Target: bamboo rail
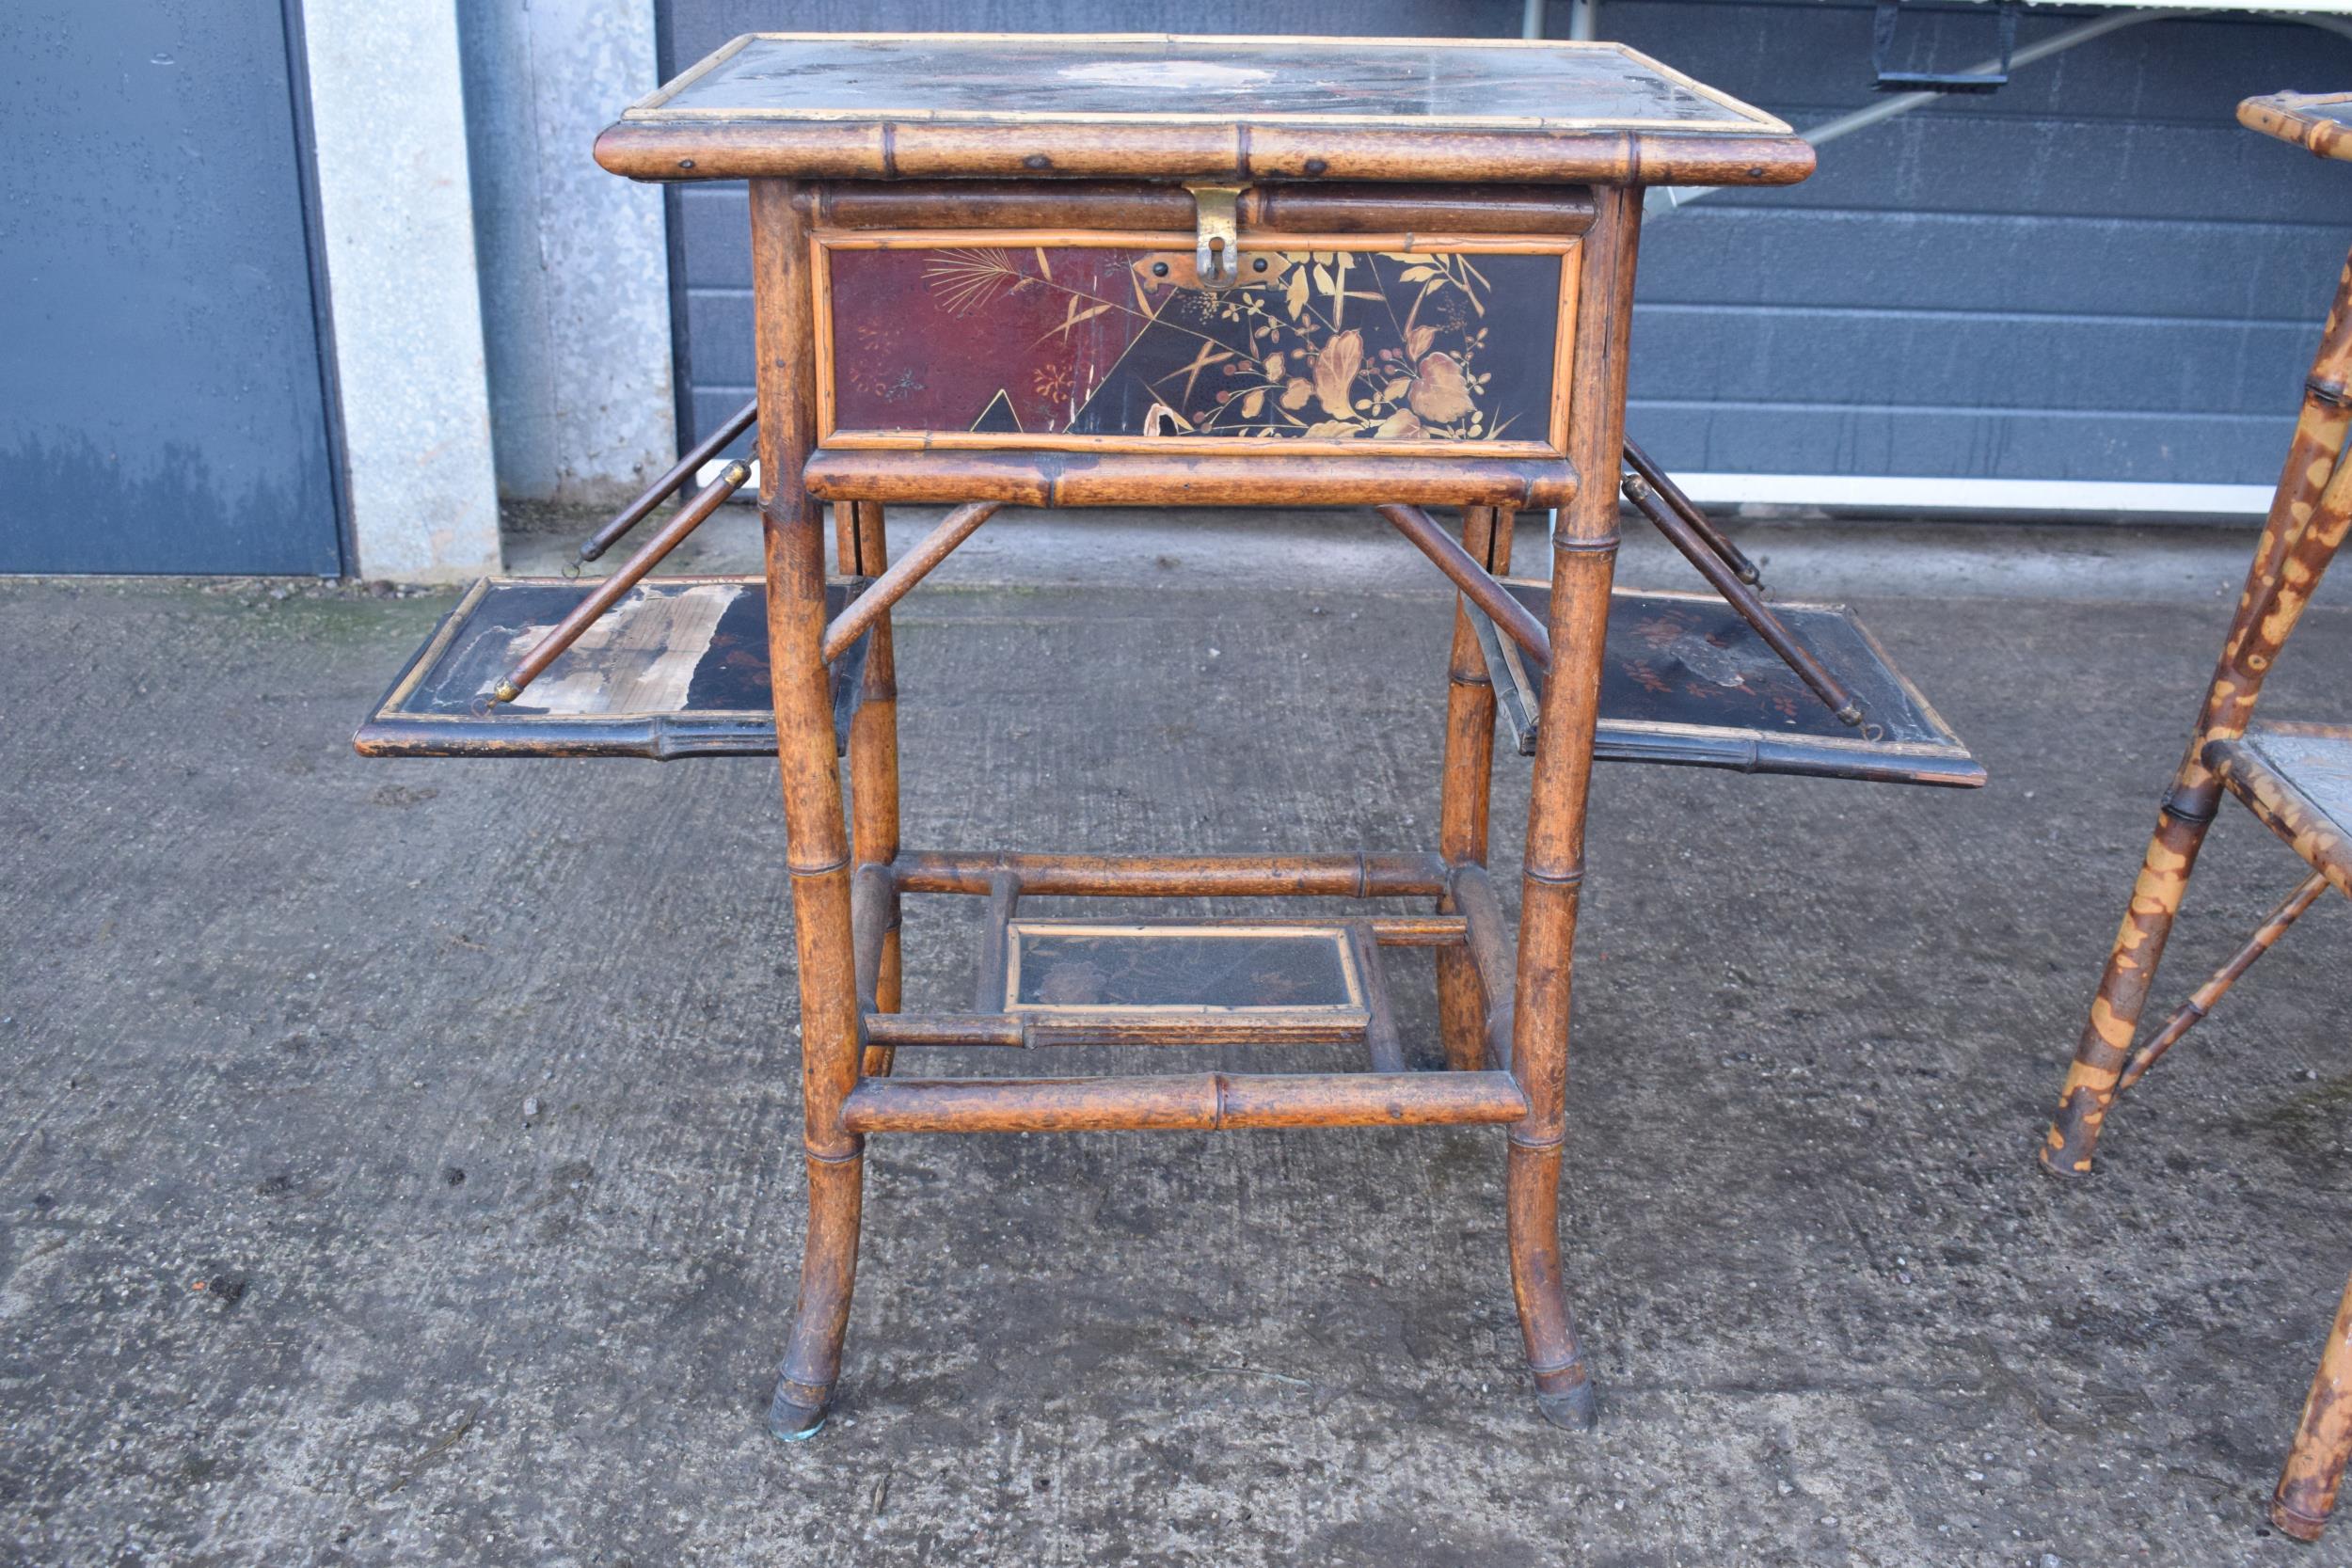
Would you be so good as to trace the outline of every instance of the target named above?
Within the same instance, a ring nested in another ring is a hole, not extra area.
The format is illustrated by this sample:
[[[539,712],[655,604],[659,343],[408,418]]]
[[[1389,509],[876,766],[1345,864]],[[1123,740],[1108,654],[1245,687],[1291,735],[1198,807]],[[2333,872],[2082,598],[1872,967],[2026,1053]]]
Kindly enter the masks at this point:
[[[1628,473],[1622,480],[1622,492],[1693,565],[1772,649],[1845,724],[1859,725],[1863,712],[1843,686],[1794,636],[1775,613],[1688,522],[1661,501],[1660,495],[1640,473]]]
[[[1260,1009],[1233,1016],[1170,1010],[1152,1013],[1090,1013],[1074,1008],[1066,1013],[1052,1011],[869,1014],[866,1020],[868,1047],[1028,1050],[1032,1049],[1105,1046],[1200,1046],[1356,1044],[1365,1039],[1367,1029],[1363,1015],[1305,1009]]]
[[[1483,1071],[1438,1073],[1232,1074],[1205,1073],[1070,1079],[867,1080],[853,1090],[843,1105],[843,1124],[853,1133],[931,1132],[1067,1132],[1099,1130],[1221,1131],[1253,1128],[1494,1124],[1515,1122],[1526,1114],[1526,1099],[1508,1074]]]
[[[1541,668],[1548,672],[1551,663],[1550,644],[1542,624],[1486,571],[1483,565],[1419,506],[1391,503],[1375,508],[1408,539]]]
[[[754,398],[720,425],[710,436],[679,458],[678,462],[578,548],[579,561],[591,563],[633,529],[663,500],[684,485],[707,463],[753,426],[757,415],[757,399]]]
[[[2114,1090],[2118,1096],[2132,1087],[2173,1045],[2206,1016],[2209,1010],[2311,906],[2330,884],[2325,873],[2313,872],[2265,917],[2243,946],[2176,1010],[2156,1034],[2129,1057]]]
[[[750,469],[744,463],[735,462],[683,507],[629,560],[596,586],[595,590],[568,613],[493,688],[493,701],[510,704],[594,623],[644,577],[750,478]]]
[[[1440,856],[1415,852],[1165,857],[905,850],[894,864],[901,892],[984,895],[992,893],[994,874],[1009,871],[1018,877],[1024,894],[1041,896],[1435,896],[1444,890],[1447,871]]]
[[[823,629],[822,655],[827,663],[840,657],[868,626],[882,616],[1001,507],[999,502],[969,502],[951,511],[910,553],[893,562]]]
[[[1708,546],[1744,585],[1761,588],[1759,569],[1643,450],[1629,437],[1624,444],[1624,460]]]

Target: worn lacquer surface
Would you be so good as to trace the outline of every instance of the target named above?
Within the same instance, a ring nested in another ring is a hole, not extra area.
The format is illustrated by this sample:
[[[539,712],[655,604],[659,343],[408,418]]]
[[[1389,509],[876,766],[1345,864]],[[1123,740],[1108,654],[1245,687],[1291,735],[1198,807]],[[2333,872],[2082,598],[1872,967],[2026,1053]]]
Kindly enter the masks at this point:
[[[632,113],[673,116],[1001,119],[1019,117],[1170,119],[1207,118],[1243,121],[1368,119],[1409,121],[1679,125],[1708,130],[1778,125],[1619,45],[1301,38],[1192,38],[1164,35],[1039,36],[764,34],[745,39]]]
[[[591,579],[493,579],[477,585],[443,621],[357,735],[358,750],[378,755],[627,755],[659,757],[773,753],[776,736],[771,705],[767,608],[757,578],[650,581],[620,599],[512,704],[492,703],[492,688],[595,587]],[[868,647],[864,638],[833,665],[837,728],[847,725]],[[850,598],[850,583],[828,584],[828,603],[836,610]]]
[[[1018,921],[1011,927],[1005,1001],[1009,1010],[1362,1008],[1365,992],[1343,928],[1097,924]]]

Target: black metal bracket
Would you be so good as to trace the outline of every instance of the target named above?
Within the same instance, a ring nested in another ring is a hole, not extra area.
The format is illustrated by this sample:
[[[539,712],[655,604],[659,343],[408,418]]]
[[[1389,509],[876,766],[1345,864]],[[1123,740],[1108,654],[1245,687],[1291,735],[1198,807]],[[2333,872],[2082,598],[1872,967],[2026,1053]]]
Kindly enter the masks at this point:
[[[2008,83],[2017,29],[2021,0],[1999,0],[1997,20],[1999,54],[1997,69],[1988,72],[1949,72],[1890,71],[1887,65],[1903,0],[1877,0],[1873,19],[1873,63],[1876,90],[1883,92],[1989,93]]]

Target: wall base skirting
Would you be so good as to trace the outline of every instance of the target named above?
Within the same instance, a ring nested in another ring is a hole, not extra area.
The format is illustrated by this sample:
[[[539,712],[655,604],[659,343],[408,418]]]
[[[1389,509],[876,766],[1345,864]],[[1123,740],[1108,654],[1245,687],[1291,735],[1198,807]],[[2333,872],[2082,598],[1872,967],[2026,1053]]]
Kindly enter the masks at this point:
[[[2270,486],[2249,484],[1873,476],[1721,474],[1676,472],[1677,483],[1698,503],[1730,511],[1781,509],[1904,515],[2067,516],[2112,516],[2144,520],[2169,518],[2203,520],[2258,518],[2265,515],[2273,493]]]

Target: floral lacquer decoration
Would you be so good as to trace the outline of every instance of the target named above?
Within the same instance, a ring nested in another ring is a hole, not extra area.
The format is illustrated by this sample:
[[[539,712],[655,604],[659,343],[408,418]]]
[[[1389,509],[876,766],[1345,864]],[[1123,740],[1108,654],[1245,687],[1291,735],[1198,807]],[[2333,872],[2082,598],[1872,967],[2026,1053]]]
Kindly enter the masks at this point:
[[[1183,255],[1040,246],[938,248],[921,253],[922,281],[933,310],[960,325],[932,338],[928,375],[957,380],[956,411],[939,407],[940,424],[974,428],[985,406],[1014,408],[1023,435],[1125,435],[1482,442],[1546,439],[1561,261],[1558,253],[1245,251],[1241,283],[1217,293],[1199,288]],[[959,340],[974,344],[969,367],[953,364]],[[849,379],[871,379],[866,366]]]

